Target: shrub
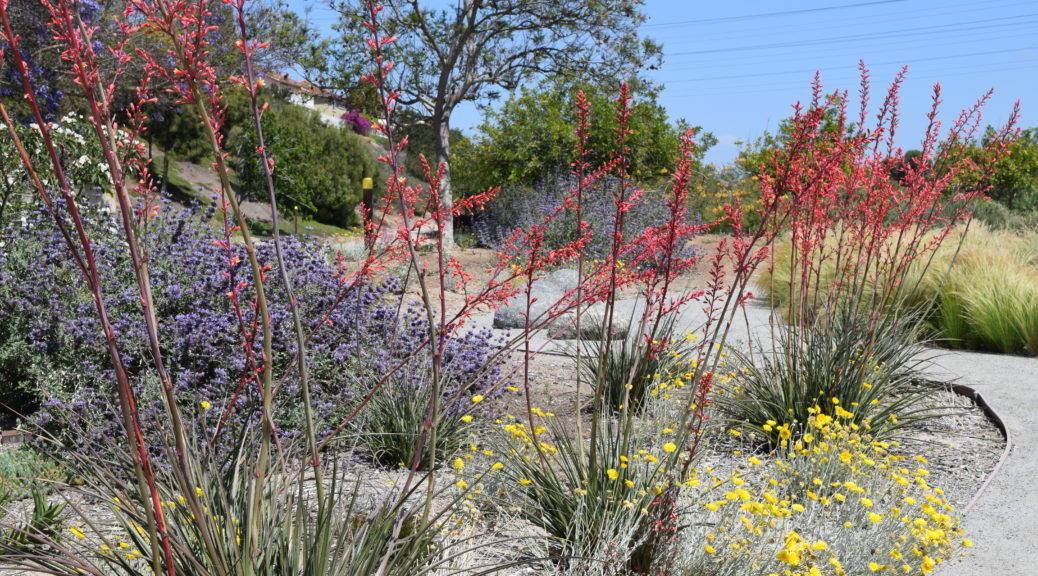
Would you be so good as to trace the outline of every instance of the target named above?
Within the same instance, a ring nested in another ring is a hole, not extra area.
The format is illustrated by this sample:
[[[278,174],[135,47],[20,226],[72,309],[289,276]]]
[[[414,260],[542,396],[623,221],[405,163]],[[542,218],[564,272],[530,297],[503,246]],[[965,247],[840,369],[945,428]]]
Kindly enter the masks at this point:
[[[0,509],[9,501],[23,499],[31,496],[34,491],[44,494],[48,493],[54,485],[66,479],[65,471],[54,461],[28,447],[17,447],[0,452]]]
[[[988,196],[1011,210],[1026,211],[1038,210],[1038,128],[1022,129],[1005,154],[998,159],[992,172],[982,183],[991,186]],[[985,155],[991,153],[986,148],[990,140],[997,137],[997,131],[990,126],[976,143],[966,150],[966,154],[982,160]]]
[[[6,321],[0,326],[0,383],[5,399],[17,394],[42,407],[35,417],[41,424],[71,427],[77,432],[68,438],[86,449],[110,446],[104,439],[119,432],[100,333],[90,311],[93,306],[74,266],[63,257],[60,237],[47,214],[37,211],[0,229],[2,241],[13,248],[0,255],[0,312]],[[245,371],[236,312],[227,296],[231,279],[212,263],[243,258],[240,247],[230,256],[222,246],[222,237],[202,213],[167,207],[149,225],[147,236],[156,305],[161,314],[164,355],[186,412],[203,425],[196,431],[201,437],[211,433],[223,410],[235,402],[234,420],[240,426],[255,419],[259,398],[252,386],[237,394]],[[344,285],[342,273],[326,251],[313,241],[289,237],[283,240],[286,265],[299,283],[296,294],[313,335],[308,356],[319,419],[330,424],[342,417],[390,365],[412,355],[425,330],[425,317],[408,308],[398,316],[397,283],[391,278],[380,284]],[[145,359],[148,353],[138,335],[142,325],[130,262],[120,247],[119,231],[108,224],[107,209],[81,200],[104,270],[113,317],[125,328],[121,343],[139,389],[142,416],[148,428],[158,433],[162,425],[162,402]],[[486,335],[464,335],[447,342],[448,377],[469,384],[475,394],[500,378],[497,369],[487,364],[496,347]],[[276,417],[284,435],[299,435],[302,416],[296,403],[286,400]],[[294,353],[293,335],[285,329],[274,334],[275,365],[286,368]],[[276,276],[268,281],[274,316],[283,319],[290,313]],[[417,358],[399,373],[418,387],[428,381],[427,364]],[[297,398],[300,392],[295,373],[287,375],[281,394]],[[233,282],[252,282],[247,270],[240,263],[233,267]],[[268,243],[259,248],[261,261],[273,264],[273,247]],[[254,312],[240,309],[247,323]]]
[[[51,135],[71,185],[78,190],[92,190],[109,187],[111,183],[107,165],[100,160],[101,150],[92,132],[93,127],[78,113],[69,113],[56,120],[52,128]],[[23,200],[22,195],[32,184],[22,164],[11,139],[6,133],[0,143],[0,166],[4,168],[3,176],[8,182],[0,191],[3,197],[0,201],[5,207],[0,213],[0,220],[13,214],[19,203]],[[52,169],[46,168],[47,154],[38,127],[34,124],[17,124],[15,128],[32,159],[45,167],[39,172],[42,179],[52,186],[55,182]]]
[[[363,178],[378,178],[378,168],[362,137],[347,130],[325,124],[316,113],[301,107],[275,101],[264,115],[264,129],[267,149],[277,163],[274,173],[275,186],[283,209],[296,208],[320,222],[345,227],[357,224],[356,206],[361,202]],[[236,152],[232,162],[243,195],[263,200],[267,198],[265,176],[253,152],[257,144],[251,124],[244,123],[229,132],[229,147]]]
[[[543,90],[527,89],[511,98],[498,110],[489,112],[472,141],[459,140],[453,151],[452,170],[458,193],[462,195],[476,194],[497,186],[522,188],[534,186],[557,173],[567,171],[575,160],[574,152],[577,140],[572,128],[576,120],[574,104],[576,90],[570,86]],[[683,127],[672,125],[654,93],[642,94],[631,110],[628,160],[631,175],[636,181],[649,185],[665,182],[675,167]],[[589,162],[596,166],[605,165],[617,152],[615,134],[617,123],[614,113],[615,96],[608,91],[587,89],[591,115],[588,138]],[[695,151],[696,162],[716,140],[706,133]]]
[[[750,573],[818,574],[931,573],[937,565],[954,557],[959,547],[973,545],[963,537],[959,519],[939,488],[930,485],[924,459],[917,457],[913,461],[897,453],[897,445],[873,439],[847,419],[816,415],[803,423],[803,441],[785,442],[774,458],[751,457],[727,479],[704,481],[690,513],[699,519],[683,537],[681,575],[739,576]],[[695,478],[705,477],[709,472],[697,469]]]
[[[830,417],[851,414],[847,420],[878,438],[887,438],[900,430],[934,414],[934,410],[921,407],[930,390],[918,383],[926,362],[918,357],[917,339],[918,317],[886,316],[875,322],[839,309],[816,322],[791,330],[778,331],[776,351],[760,351],[755,355],[737,354],[741,370],[725,387],[725,393],[716,400],[732,426],[740,427],[775,446],[788,437],[795,427],[817,413]]]
[[[372,124],[370,120],[363,116],[360,110],[353,109],[340,116],[344,123],[355,133],[361,136],[368,136],[370,132]]]
[[[484,246],[500,250],[515,230],[524,230],[541,223],[545,216],[557,210],[571,194],[576,182],[572,176],[557,175],[531,187],[509,187],[502,190],[476,215],[474,226],[478,240]],[[585,194],[583,206],[584,221],[589,225],[591,237],[584,249],[585,258],[600,259],[606,256],[612,242],[611,231],[616,212],[614,195],[618,192],[619,182],[614,178],[604,178]],[[626,233],[632,236],[661,221],[665,216],[666,207],[661,200],[665,194],[659,191],[647,191],[626,214]],[[575,214],[570,209],[551,219],[544,233],[544,247],[549,250],[560,248],[577,240],[579,235]]]

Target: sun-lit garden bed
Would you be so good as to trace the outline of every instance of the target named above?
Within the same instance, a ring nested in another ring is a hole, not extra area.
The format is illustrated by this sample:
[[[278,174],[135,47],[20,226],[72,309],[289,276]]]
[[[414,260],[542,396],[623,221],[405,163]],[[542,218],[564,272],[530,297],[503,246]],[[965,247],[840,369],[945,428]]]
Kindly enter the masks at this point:
[[[87,113],[52,119],[4,1],[0,0],[0,37],[21,88],[17,101],[0,100],[4,128],[5,206],[0,223],[0,380],[11,422],[31,438],[0,453],[0,573],[240,576],[407,576],[460,574],[655,575],[693,576],[931,574],[973,545],[961,516],[1006,453],[1004,430],[987,408],[932,377],[931,340],[1012,353],[1036,353],[1035,251],[1028,236],[991,231],[974,223],[974,210],[990,190],[989,177],[1016,137],[1017,110],[977,145],[984,98],[941,127],[938,85],[918,156],[908,157],[895,145],[903,71],[876,104],[864,65],[858,101],[815,83],[811,101],[795,106],[782,140],[762,155],[737,193],[706,195],[697,129],[672,134],[673,159],[646,158],[640,126],[658,110],[640,106],[625,81],[611,97],[575,92],[566,172],[540,182],[453,196],[448,162],[411,157],[395,117],[407,99],[395,57],[411,58],[380,4],[364,2],[365,94],[381,117],[373,126],[381,171],[359,161],[344,178],[310,190],[315,216],[363,223],[352,243],[288,234],[277,208],[309,168],[324,142],[351,142],[350,154],[363,154],[355,136],[325,125],[317,141],[289,103],[271,107],[255,58],[268,46],[251,38],[251,15],[242,1],[150,0],[131,1],[111,24],[122,33],[102,44],[89,18],[65,2],[44,2],[48,33]],[[150,130],[177,123],[152,112],[160,94],[190,114],[194,141],[205,144],[213,203],[166,197],[152,162]],[[212,34],[230,24],[237,73],[221,82]],[[469,222],[479,250],[456,247],[454,221]],[[269,236],[256,236],[252,212],[269,209]],[[267,128],[293,139],[267,142]]]

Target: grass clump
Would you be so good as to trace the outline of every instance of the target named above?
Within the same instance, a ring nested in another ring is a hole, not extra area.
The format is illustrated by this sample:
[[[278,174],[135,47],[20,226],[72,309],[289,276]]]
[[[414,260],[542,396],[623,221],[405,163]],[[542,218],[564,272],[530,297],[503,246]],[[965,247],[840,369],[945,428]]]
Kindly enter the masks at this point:
[[[722,412],[734,425],[765,439],[769,444],[778,445],[794,433],[794,423],[807,421],[816,414],[832,417],[848,416],[850,422],[881,438],[889,437],[897,431],[932,415],[935,410],[922,407],[931,390],[916,383],[926,362],[918,357],[917,339],[918,317],[898,318],[881,315],[872,320],[845,312],[836,312],[829,321],[820,321],[792,330],[779,330],[777,349],[752,356],[741,355],[738,362],[744,366],[726,385],[726,393],[718,396],[717,402]]]
[[[413,386],[391,383],[372,398],[367,412],[363,434],[365,446],[379,464],[389,467],[409,467],[417,460],[419,470],[429,470],[455,454],[468,439],[472,430],[474,418],[470,412],[477,406],[470,401],[468,407],[460,400],[452,401],[446,406],[441,405],[435,416],[436,424],[435,437],[427,434],[420,458],[418,454],[418,441],[425,426],[430,399],[430,386]],[[478,395],[471,398],[483,398]]]
[[[631,316],[622,332],[627,336],[604,340],[594,338],[580,341],[581,355],[577,355],[575,350],[570,350],[569,354],[576,358],[583,381],[600,386],[603,406],[607,412],[618,413],[625,404],[638,413],[644,409],[647,396],[658,382],[668,380],[687,348],[685,337],[676,332],[677,314],[669,314],[662,319],[652,334],[646,334],[641,321]]]
[[[995,230],[975,221],[965,235],[960,249],[958,241],[948,241],[935,251],[932,259],[921,259],[913,262],[891,307],[909,306],[929,309],[927,322],[937,340],[946,346],[1011,354],[1038,355],[1038,230]],[[759,280],[776,307],[788,308],[791,271],[790,245],[787,240],[776,247],[774,268]],[[834,285],[840,274],[833,259],[818,266],[811,289],[821,295],[840,289]]]
[[[1038,232],[1017,233],[980,228],[969,232],[967,243],[943,285],[931,278],[922,288],[934,294],[936,301],[933,323],[939,335],[951,345],[1002,353],[1038,355]]]
[[[630,438],[614,423],[595,441],[595,450],[566,426],[555,421],[550,413],[538,411],[541,415],[531,431],[529,424],[512,418],[502,426],[509,440],[507,448],[501,451],[505,459],[501,472],[506,499],[525,520],[548,535],[548,557],[556,567],[568,569],[570,574],[581,574],[602,563],[635,568],[643,559],[648,566],[652,559],[654,517],[647,512],[653,509],[663,486],[668,485],[670,474],[661,459],[663,453],[657,445],[654,456],[650,446],[625,445]],[[627,573],[617,567],[617,574]]]

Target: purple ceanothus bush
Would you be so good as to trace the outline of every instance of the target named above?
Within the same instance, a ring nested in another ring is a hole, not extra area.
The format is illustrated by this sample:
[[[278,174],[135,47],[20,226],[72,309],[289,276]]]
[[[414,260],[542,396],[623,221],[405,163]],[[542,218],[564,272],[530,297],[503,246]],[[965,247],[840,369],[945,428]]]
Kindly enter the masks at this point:
[[[482,245],[499,250],[504,249],[508,239],[516,230],[524,230],[541,223],[547,214],[559,211],[576,185],[576,179],[573,175],[560,174],[548,178],[531,187],[516,186],[502,189],[475,217],[474,226],[477,238]],[[586,258],[603,258],[608,254],[612,240],[610,230],[617,211],[614,196],[620,184],[619,179],[612,177],[602,177],[586,190],[583,197],[582,218],[588,225],[588,236],[582,252]],[[633,204],[625,213],[626,229],[631,233],[638,233],[666,218],[665,194],[658,191],[646,191],[639,202]],[[565,212],[549,221],[544,231],[544,243],[547,248],[558,248],[575,241],[582,236],[574,213]]]
[[[5,320],[0,332],[0,387],[44,399],[35,419],[81,449],[104,450],[119,432],[109,365],[103,353],[104,341],[89,295],[68,258],[52,217],[39,210],[0,224],[0,316]],[[247,287],[253,280],[242,256],[231,270],[213,264],[227,259],[210,212],[166,205],[151,222],[142,241],[149,246],[151,277],[163,341],[163,351],[178,399],[203,446],[229,406],[231,430],[240,433],[242,424],[258,422],[259,398],[255,387],[240,386],[246,368],[238,321],[227,297],[231,281]],[[394,277],[379,283],[348,283],[341,263],[313,240],[282,238],[284,262],[296,283],[296,294],[310,340],[308,358],[315,413],[323,429],[342,418],[374,380],[414,353],[426,333],[425,316],[413,305],[400,305],[399,283]],[[136,289],[124,242],[105,208],[80,200],[108,290],[107,301],[139,400],[142,421],[155,446],[159,446],[164,414],[147,357]],[[274,362],[284,374],[275,419],[282,437],[298,436],[302,425],[298,407],[299,383],[296,371],[285,370],[295,351],[290,314],[278,276],[268,278],[274,333]],[[492,359],[497,349],[489,332],[473,331],[451,339],[445,353],[445,369],[458,384],[473,381],[473,393],[489,394],[500,387],[502,369]],[[428,369],[418,354],[395,376],[396,387],[425,387]],[[265,265],[274,261],[272,244],[258,243],[258,258]],[[237,434],[221,434],[221,443],[233,441]],[[253,311],[245,309],[245,323],[251,322]]]

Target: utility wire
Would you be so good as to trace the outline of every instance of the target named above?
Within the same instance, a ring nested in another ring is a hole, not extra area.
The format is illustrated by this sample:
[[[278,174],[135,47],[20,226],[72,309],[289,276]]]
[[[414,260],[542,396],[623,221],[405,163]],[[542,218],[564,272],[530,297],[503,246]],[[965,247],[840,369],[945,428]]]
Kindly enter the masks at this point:
[[[1033,24],[1038,21],[1020,21],[1021,18],[1038,16],[1038,12],[1010,16],[931,26],[907,28],[884,32],[840,36],[800,41],[769,43],[735,47],[719,48],[671,53],[668,56],[674,56],[757,50],[791,47],[802,47],[822,45],[835,42],[843,44],[848,42],[873,40],[949,32],[968,31],[1016,26]]]
[[[898,65],[902,64],[911,66],[916,63],[961,58],[1011,53],[1030,50],[1038,50],[1038,44],[1019,48],[966,53],[922,58],[891,60],[879,62],[865,62],[867,67],[890,65]],[[732,75],[682,79],[669,81],[668,84],[687,83],[736,79],[756,78],[770,76],[779,76],[788,74],[811,73],[818,71],[819,67],[805,68],[794,70],[789,70]],[[846,66],[827,67],[826,69],[856,69],[859,65],[844,65]]]
[[[925,46],[921,47],[915,39],[901,39],[870,46],[850,46],[843,48],[836,46],[827,49],[822,53],[797,49],[789,49],[778,51],[771,51],[766,54],[737,55],[727,59],[716,58],[694,61],[682,61],[677,64],[664,63],[663,71],[669,72],[689,70],[732,69],[754,66],[771,68],[773,64],[808,65],[818,68],[820,62],[835,60],[840,62],[831,65],[841,65],[849,59],[855,61],[863,58],[869,60],[870,51],[884,51],[872,57],[885,58],[889,57],[890,49],[903,47],[909,50],[916,50],[923,47],[929,51],[946,47],[955,48],[968,48],[975,44],[982,42],[984,46],[989,46],[991,42],[990,34],[982,31],[977,38],[965,35],[945,40],[934,39],[926,42]],[[1023,33],[1000,35],[998,39],[1002,42],[1019,39],[1035,40],[1035,31],[1027,31]]]
[[[731,40],[749,36],[758,37],[764,34],[771,36],[786,34],[792,35],[814,33],[820,30],[837,29],[847,27],[861,28],[869,25],[894,23],[903,24],[909,21],[924,20],[933,21],[938,16],[945,19],[980,12],[990,14],[994,9],[1003,10],[1023,5],[1034,6],[1033,0],[1011,1],[1002,0],[981,5],[974,1],[942,5],[940,13],[936,16],[932,7],[863,16],[856,16],[825,20],[799,19],[795,22],[750,28],[721,26],[704,30],[697,30],[691,35],[689,30],[676,30],[662,34],[653,33],[651,37],[669,46],[678,46],[714,40]]]
[[[806,9],[750,14],[746,15],[712,18],[687,20],[671,22],[652,23],[644,24],[643,27],[666,27],[681,26],[691,24],[698,24],[728,22],[743,21],[783,16],[822,12],[888,4],[902,3],[907,0],[877,0],[850,4]]]
[[[797,87],[809,85],[814,76],[814,72],[804,75],[800,80],[795,78],[769,83],[762,83],[756,82],[725,86],[708,87],[703,89],[707,93],[716,91],[721,92],[736,90],[774,87],[778,88],[789,87]],[[859,74],[838,73],[826,75],[821,73],[821,78],[825,84],[837,83],[857,80],[860,76]],[[933,68],[917,70],[917,72],[936,78],[935,74],[959,74],[963,67],[957,66],[950,68]],[[1029,58],[1007,61],[995,62],[976,70],[981,72],[986,71],[995,71],[989,66],[1008,65],[1017,65],[1034,61],[1038,61],[1038,58]],[[910,72],[908,76],[908,82],[926,78],[928,76],[916,76]],[[870,68],[870,74],[874,77],[882,73]],[[890,70],[891,76],[894,71]]]
[[[761,89],[757,90],[744,90],[737,88],[729,90],[699,91],[689,91],[682,93],[669,95],[667,99],[678,99],[702,96],[722,96],[772,93],[797,89],[802,87],[806,91],[810,91],[810,80],[794,84],[776,85],[760,85]],[[1038,63],[1023,66],[1019,65],[1038,61],[1034,59],[1027,59],[1011,65],[999,68],[987,68],[953,72],[938,72],[928,71],[926,76],[909,76],[908,81],[933,80],[942,80],[948,78],[1000,72],[1011,72],[1038,69]],[[842,83],[853,81],[853,78],[847,77],[841,80],[823,77],[822,79],[825,84],[831,86]],[[832,88],[827,92],[831,92],[837,88]]]

